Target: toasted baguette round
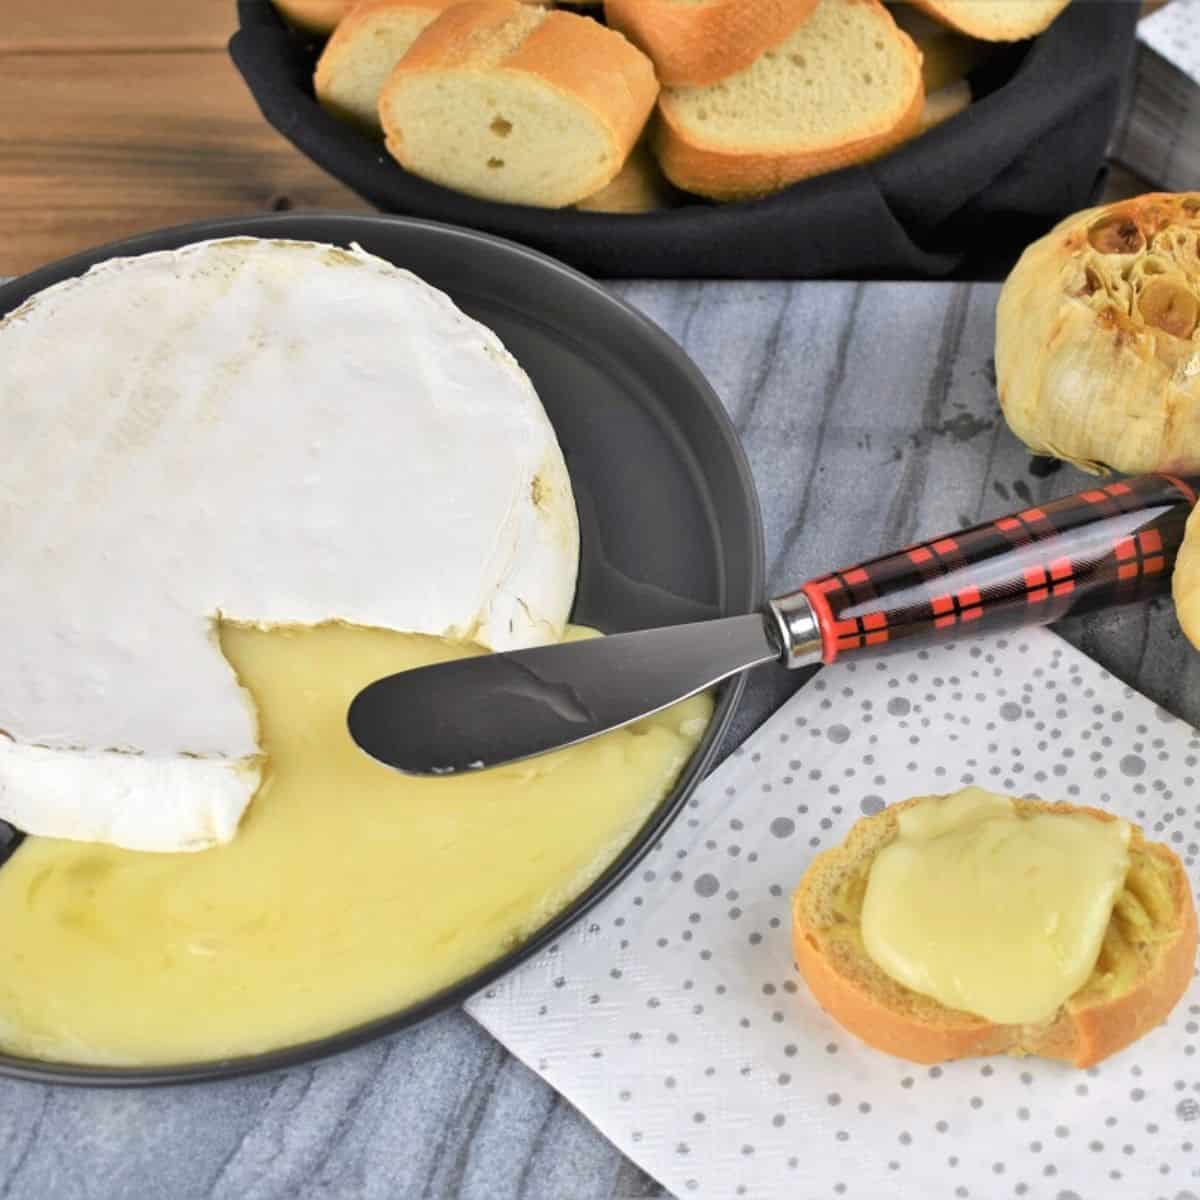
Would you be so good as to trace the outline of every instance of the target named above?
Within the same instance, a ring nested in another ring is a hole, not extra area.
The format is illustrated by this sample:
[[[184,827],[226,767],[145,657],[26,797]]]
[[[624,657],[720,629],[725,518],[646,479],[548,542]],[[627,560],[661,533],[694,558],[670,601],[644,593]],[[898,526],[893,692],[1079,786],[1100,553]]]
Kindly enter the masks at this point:
[[[1177,615],[1184,633],[1196,648],[1200,650],[1200,504],[1188,520],[1184,542],[1178,554],[1172,580],[1173,597]]]
[[[706,88],[666,88],[660,98],[652,144],[667,177],[681,189],[722,201],[766,195],[804,178],[874,158],[917,133],[924,99],[919,52],[877,0],[821,0],[813,15],[782,42],[739,73]]]
[[[912,0],[916,5],[944,24],[965,34],[982,40],[1006,42],[1022,40],[1044,32],[1067,5],[1070,0]]]
[[[711,84],[750,65],[761,53],[780,42],[813,13],[817,0],[670,0],[605,0],[605,19],[647,53],[653,61],[661,83],[670,86]]]
[[[589,18],[561,11],[550,12],[510,0],[470,0],[446,9],[419,36],[389,77],[380,97],[379,111],[388,149],[404,168],[435,182],[481,198],[546,207],[560,207],[576,203],[605,186],[617,175],[642,132],[659,90],[651,60],[618,33]]]
[[[843,844],[814,858],[792,898],[792,926],[795,961],[816,1000],[829,1015],[870,1046],[906,1060],[929,1064],[965,1057],[1000,1054],[1035,1055],[1087,1067],[1128,1046],[1163,1021],[1191,983],[1197,948],[1197,922],[1190,882],[1178,857],[1165,845],[1146,842],[1140,829],[1133,827],[1127,884],[1115,907],[1095,969],[1086,984],[1065,1003],[1051,1021],[1037,1025],[998,1025],[971,1013],[951,1009],[894,981],[865,954],[857,921],[870,863],[897,836],[896,814],[928,797],[918,797],[856,822]],[[1085,813],[1105,822],[1116,818],[1112,814],[1095,808],[1015,799],[1018,812]]]
[[[423,29],[443,11],[460,0],[362,0],[338,24],[319,58],[314,76],[314,90],[320,103],[333,114],[376,130],[380,129],[378,110],[380,92],[389,75]]]

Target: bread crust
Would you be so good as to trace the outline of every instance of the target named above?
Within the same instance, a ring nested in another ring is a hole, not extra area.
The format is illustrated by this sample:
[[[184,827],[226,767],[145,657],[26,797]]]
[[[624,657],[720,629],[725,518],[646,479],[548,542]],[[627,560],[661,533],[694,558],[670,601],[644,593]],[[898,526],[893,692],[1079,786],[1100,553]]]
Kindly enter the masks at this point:
[[[289,23],[306,32],[324,34],[330,33],[353,5],[354,0],[272,0],[273,4]]]
[[[521,10],[517,0],[467,0],[446,9],[418,38],[396,70],[413,71],[439,69],[447,67],[470,66],[477,56],[474,52],[477,46]]]
[[[651,60],[618,31],[606,28],[591,18],[561,11],[551,11],[506,65],[512,69],[524,71],[544,81],[548,86],[574,96],[609,126],[617,151],[616,164],[586,195],[607,184],[618,172],[643,131],[659,94],[659,84]]]
[[[913,90],[895,122],[848,141],[803,149],[785,144],[742,150],[705,141],[685,126],[668,90],[660,96],[652,132],[652,145],[667,177],[681,189],[718,200],[739,200],[768,195],[803,179],[878,157],[918,133],[925,99],[921,76],[921,56],[914,42],[899,28],[878,0],[851,0],[872,7],[890,27],[908,61]]]
[[[1052,1021],[1040,1026],[1001,1025],[959,1010],[943,1009],[944,1021],[934,1024],[892,1007],[866,987],[838,971],[828,955],[824,931],[806,919],[807,890],[815,887],[823,871],[851,860],[866,835],[866,827],[929,798],[919,796],[857,822],[843,844],[816,856],[792,897],[792,933],[795,962],[817,1002],[838,1023],[872,1047],[907,1060],[928,1065],[959,1058],[1007,1053],[1058,1059],[1084,1069],[1121,1050],[1162,1022],[1185,992],[1194,972],[1197,947],[1197,920],[1189,880],[1177,856],[1165,845],[1145,842],[1135,825],[1132,846],[1161,860],[1170,869],[1174,935],[1151,970],[1135,986],[1114,999],[1089,1004],[1077,993],[1062,1006]],[[1016,800],[1019,812],[1085,813],[1103,821],[1116,820],[1115,814],[1091,807]]]
[[[709,85],[744,68],[765,51],[785,38],[814,11],[819,0],[711,0],[707,4],[687,5],[665,0],[605,0],[605,19],[651,57],[662,85]]]
[[[660,88],[651,61],[619,33],[587,17],[557,10],[548,13],[516,49],[495,66],[478,66],[473,49],[524,7],[518,0],[468,0],[447,9],[425,28],[392,74],[381,95],[381,116],[386,112],[388,93],[405,74],[448,69],[517,72],[571,98],[591,112],[607,131],[614,151],[609,162],[599,165],[591,177],[580,181],[579,195],[561,203],[572,203],[606,186],[619,171],[642,133]],[[389,126],[385,116],[386,147],[401,164],[407,167],[402,131]]]
[[[273,5],[289,23],[306,32],[317,34],[330,34],[351,11],[368,0],[272,0]],[[519,0],[524,4],[552,7],[555,0]],[[440,7],[445,7],[459,0],[447,0]]]
[[[1017,3],[1010,4],[1010,18],[1000,22],[990,22],[973,14],[968,6],[961,3],[944,3],[939,0],[907,0],[912,4],[943,24],[957,31],[981,40],[1007,42],[1023,40],[1044,32],[1067,6],[1070,0],[1056,0],[1052,6],[1044,9],[1041,4],[1034,6],[1023,6]],[[1031,11],[1036,6],[1037,12]]]
[[[337,24],[320,55],[314,74],[314,92],[323,103],[331,101],[330,93],[335,82],[334,78],[347,56],[354,52],[354,43],[362,29],[380,12],[399,11],[426,11],[431,19],[459,0],[359,0]]]
[[[1158,962],[1157,969],[1141,979],[1137,986],[1114,1000],[1101,1005],[1083,1006],[1067,1001],[1066,1009],[1074,1036],[1073,1053],[1057,1055],[1081,1067],[1089,1066],[1124,1048],[1164,1021],[1189,986],[1194,971],[1197,948],[1197,918],[1188,879],[1176,855],[1165,844],[1144,844],[1144,849],[1162,860],[1171,869],[1172,901],[1180,929]]]
[[[716,200],[731,201],[760,198],[808,178],[877,158],[918,133],[925,99],[920,88],[898,123],[886,132],[816,150],[768,149],[744,152],[706,146],[691,140],[660,102],[653,133],[653,146],[665,174],[678,188]]]

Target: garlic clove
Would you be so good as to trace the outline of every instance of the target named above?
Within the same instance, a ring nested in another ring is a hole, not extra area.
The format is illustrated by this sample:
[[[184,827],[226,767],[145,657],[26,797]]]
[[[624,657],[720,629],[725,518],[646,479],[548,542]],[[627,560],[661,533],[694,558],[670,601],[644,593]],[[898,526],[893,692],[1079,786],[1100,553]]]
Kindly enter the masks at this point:
[[[1200,298],[1181,281],[1162,278],[1150,282],[1142,291],[1138,299],[1138,313],[1145,324],[1178,339],[1190,339],[1195,332],[1200,321]]]
[[[1138,253],[1145,249],[1145,239],[1136,222],[1128,215],[1118,213],[1103,217],[1088,229],[1088,242],[1098,253],[1109,255],[1125,255]]]

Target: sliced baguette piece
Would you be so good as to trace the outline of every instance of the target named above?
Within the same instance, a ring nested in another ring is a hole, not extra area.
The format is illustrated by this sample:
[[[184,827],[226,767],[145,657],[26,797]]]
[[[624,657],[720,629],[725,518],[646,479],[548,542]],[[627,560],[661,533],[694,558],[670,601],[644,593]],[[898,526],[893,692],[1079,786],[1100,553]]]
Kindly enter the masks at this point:
[[[589,18],[560,11],[549,12],[509,0],[470,0],[447,9],[418,36],[383,88],[379,110],[388,149],[404,168],[432,181],[484,199],[547,207],[569,206],[600,190],[616,176],[643,130],[659,90],[651,61],[618,33]]]
[[[1197,943],[1197,923],[1190,882],[1178,857],[1165,845],[1147,842],[1139,828],[1132,827],[1130,867],[1123,893],[1117,900],[1095,969],[1085,985],[1062,1006],[1052,1021],[1039,1025],[998,1025],[976,1015],[947,1007],[894,981],[865,952],[858,923],[869,866],[897,834],[897,813],[928,798],[919,796],[858,821],[842,844],[815,857],[794,893],[792,907],[793,947],[797,966],[819,1004],[832,1018],[870,1046],[903,1059],[928,1064],[966,1057],[1000,1054],[1035,1055],[1087,1067],[1128,1046],[1163,1021],[1186,990],[1194,972]],[[1115,819],[1112,813],[1093,808],[1014,799],[1019,814],[1041,812],[1085,813],[1105,822]]]
[[[769,194],[808,177],[874,158],[917,133],[924,99],[919,52],[877,0],[821,0],[813,15],[782,42],[739,73],[706,88],[667,88],[660,97],[653,146],[667,177],[681,189],[719,200],[736,200]]]
[[[305,32],[320,35],[329,35],[357,4],[360,0],[272,0],[273,5],[289,24]],[[543,7],[554,7],[554,0],[521,0],[522,3],[539,5]]]
[[[962,33],[985,41],[1008,42],[1023,40],[1044,32],[1067,6],[1070,0],[913,0],[914,4],[943,24]]]
[[[676,206],[679,194],[669,183],[643,139],[632,151],[621,170],[610,183],[575,206],[578,210],[615,213],[643,213]]]
[[[389,75],[423,29],[443,11],[460,0],[365,0],[353,8],[338,24],[320,56],[314,76],[314,91],[324,108],[339,117],[380,132],[378,109],[380,92]]]
[[[288,23],[305,32],[316,34],[329,34],[354,5],[355,0],[272,0],[274,6]]]
[[[912,38],[922,56],[922,76],[926,95],[939,91],[962,79],[994,51],[995,47],[989,43],[963,35],[935,20],[922,10],[909,3],[889,3],[888,8],[899,28]]]
[[[610,26],[621,31],[652,58],[660,81],[665,86],[702,85],[713,83],[750,65],[759,55],[782,40],[813,13],[818,0],[605,0],[605,17]]]
[[[924,133],[970,107],[972,95],[969,83],[966,79],[961,79],[932,93],[926,95],[920,118],[920,132]]]

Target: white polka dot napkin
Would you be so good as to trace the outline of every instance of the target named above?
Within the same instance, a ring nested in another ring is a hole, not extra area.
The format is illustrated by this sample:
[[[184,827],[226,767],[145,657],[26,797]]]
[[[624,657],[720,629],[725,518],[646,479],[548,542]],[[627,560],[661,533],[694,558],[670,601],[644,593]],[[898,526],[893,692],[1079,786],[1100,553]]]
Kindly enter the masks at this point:
[[[1139,39],[1200,84],[1200,0],[1172,0],[1172,2],[1139,23]]]
[[[1041,1060],[977,1059],[924,1069],[865,1048],[822,1013],[793,969],[788,896],[815,851],[841,841],[854,819],[912,795],[951,791],[965,785],[1110,806],[1178,849],[1196,880],[1200,837],[1200,737],[1049,632],[1036,632],[835,666],[817,676],[711,776],[633,876],[558,944],[469,1005],[470,1013],[589,1117],[606,1135],[679,1197],[765,1200],[999,1198],[1200,1200],[1200,985],[1196,981],[1166,1024],[1126,1051],[1085,1072]]]

